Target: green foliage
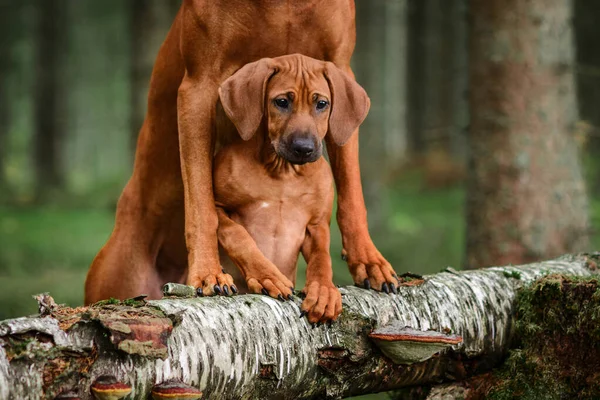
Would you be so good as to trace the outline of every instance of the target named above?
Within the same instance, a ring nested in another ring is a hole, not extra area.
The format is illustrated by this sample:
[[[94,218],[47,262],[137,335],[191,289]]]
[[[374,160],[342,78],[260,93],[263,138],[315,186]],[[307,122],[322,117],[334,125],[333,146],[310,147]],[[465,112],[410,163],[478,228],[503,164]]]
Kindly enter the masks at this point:
[[[31,295],[49,290],[59,303],[66,303],[70,305],[80,305],[83,300],[83,284],[87,270],[94,256],[104,243],[112,229],[114,214],[108,210],[72,210],[48,208],[30,209],[14,209],[0,208],[0,289],[0,319],[35,313],[38,309]]]

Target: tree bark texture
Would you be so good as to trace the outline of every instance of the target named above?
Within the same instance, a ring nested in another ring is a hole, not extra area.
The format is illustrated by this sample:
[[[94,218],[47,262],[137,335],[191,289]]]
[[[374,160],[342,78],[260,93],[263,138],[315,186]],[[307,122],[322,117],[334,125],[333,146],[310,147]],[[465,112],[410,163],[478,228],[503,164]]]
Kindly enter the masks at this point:
[[[564,253],[581,251],[587,249],[589,232],[587,196],[573,132],[577,117],[577,107],[573,68],[574,48],[572,29],[572,3],[567,0],[471,0],[470,47],[470,105],[471,123],[469,137],[471,148],[467,199],[467,267],[475,267],[530,262]]]
[[[596,273],[600,255],[564,256],[556,260],[516,267],[500,267],[464,272],[449,271],[407,282],[400,287],[398,295],[387,295],[354,287],[341,288],[344,310],[341,318],[330,326],[311,327],[305,318],[300,318],[299,300],[283,302],[264,296],[251,295],[210,298],[171,298],[146,302],[132,300],[117,304],[107,304],[75,309],[55,305],[49,296],[40,296],[40,316],[0,321],[0,399],[53,399],[59,392],[76,391],[81,399],[90,399],[90,385],[100,376],[110,374],[133,388],[132,398],[147,398],[154,384],[173,379],[198,387],[207,399],[281,399],[336,398],[388,390],[407,386],[461,380],[489,369],[505,354],[511,337],[514,299],[518,288],[546,275],[554,273],[588,276]],[[387,326],[407,326],[419,331],[449,332],[462,337],[462,342],[422,361],[410,364],[396,364],[384,356],[368,335],[373,329]]]

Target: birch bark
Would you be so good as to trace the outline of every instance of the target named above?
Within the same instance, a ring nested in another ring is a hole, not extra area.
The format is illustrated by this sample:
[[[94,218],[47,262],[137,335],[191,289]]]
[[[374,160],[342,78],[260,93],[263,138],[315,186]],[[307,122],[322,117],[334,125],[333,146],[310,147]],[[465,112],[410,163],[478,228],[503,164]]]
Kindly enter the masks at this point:
[[[582,276],[595,274],[600,255],[564,256],[555,260],[520,266],[497,267],[465,272],[447,271],[410,282],[400,287],[398,295],[387,295],[354,287],[342,287],[344,311],[340,319],[331,326],[312,327],[304,318],[300,319],[299,298],[290,303],[255,295],[209,298],[172,298],[144,303],[139,301],[74,309],[54,305],[48,296],[41,299],[42,316],[25,317],[0,322],[0,399],[23,399],[54,398],[58,393],[73,390],[83,399],[90,399],[90,385],[99,376],[109,374],[132,386],[130,398],[146,399],[154,384],[176,378],[203,391],[205,399],[282,399],[336,398],[388,390],[407,386],[458,380],[490,370],[505,353],[511,336],[513,301],[518,288],[546,275],[555,273]],[[422,362],[411,364],[396,364],[384,356],[368,335],[374,329],[394,324],[424,331],[450,332],[462,336],[462,342]]]

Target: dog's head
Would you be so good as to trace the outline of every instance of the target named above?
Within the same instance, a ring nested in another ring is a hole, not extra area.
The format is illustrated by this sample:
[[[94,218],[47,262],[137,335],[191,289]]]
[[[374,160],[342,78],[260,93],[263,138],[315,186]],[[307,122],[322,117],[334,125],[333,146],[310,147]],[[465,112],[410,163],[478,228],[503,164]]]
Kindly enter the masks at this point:
[[[289,55],[270,59],[262,59],[244,66],[224,82],[219,89],[220,100],[227,115],[231,120],[244,140],[250,139],[259,128],[264,117],[267,129],[268,139],[279,156],[294,164],[302,164],[315,161],[322,155],[322,139],[329,133],[337,145],[343,145],[362,122],[368,113],[370,102],[366,92],[349,76],[330,62],[324,62],[300,55]]]

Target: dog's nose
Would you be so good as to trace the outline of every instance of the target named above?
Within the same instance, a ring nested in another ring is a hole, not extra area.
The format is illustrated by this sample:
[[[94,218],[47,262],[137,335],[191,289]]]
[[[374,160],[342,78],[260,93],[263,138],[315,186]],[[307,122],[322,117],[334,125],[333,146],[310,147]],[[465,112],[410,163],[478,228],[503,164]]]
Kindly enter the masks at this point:
[[[290,147],[292,151],[296,156],[301,157],[307,157],[311,155],[315,150],[315,144],[313,139],[309,138],[298,137],[293,139]]]

